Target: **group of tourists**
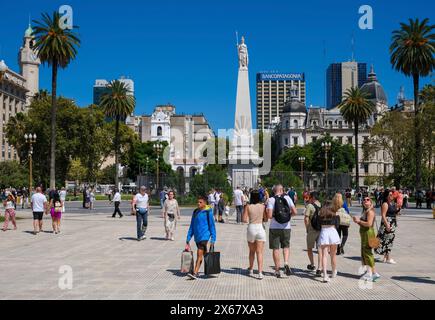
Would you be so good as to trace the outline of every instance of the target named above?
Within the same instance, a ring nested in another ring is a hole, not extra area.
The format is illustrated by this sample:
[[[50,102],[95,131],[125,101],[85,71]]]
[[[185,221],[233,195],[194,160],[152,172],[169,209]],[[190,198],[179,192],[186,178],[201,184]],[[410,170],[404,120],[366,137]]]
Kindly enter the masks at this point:
[[[337,255],[343,255],[352,222],[359,227],[361,249],[361,262],[360,275],[362,280],[375,282],[380,278],[380,274],[376,271],[374,253],[383,256],[382,262],[389,264],[397,264],[391,256],[397,225],[397,217],[403,205],[394,189],[387,189],[382,192],[381,216],[380,227],[377,226],[375,210],[375,204],[369,195],[365,194],[362,200],[362,215],[351,215],[349,209],[352,204],[345,201],[342,193],[336,193],[332,199],[320,203],[318,192],[308,192],[308,198],[304,192],[305,209],[304,214],[304,223],[306,231],[306,243],[308,259],[307,271],[312,272],[326,283],[338,276]],[[268,240],[274,263],[274,275],[278,278],[282,277],[282,270],[288,277],[293,274],[290,264],[291,219],[297,213],[295,204],[297,200],[297,193],[291,188],[285,193],[282,185],[275,185],[273,189],[273,195],[264,199],[258,189],[250,190],[248,203],[243,206],[243,193],[239,187],[234,191],[234,196],[242,197],[241,201],[235,198],[236,212],[242,212],[240,221],[247,224],[247,240],[249,252],[249,266],[247,271],[250,276],[254,276],[254,264],[257,259],[258,273],[256,279],[264,279],[263,269],[264,249],[267,240],[266,231],[266,223],[270,221]],[[207,251],[214,247],[217,238],[213,207],[208,204],[209,198],[205,196],[198,198],[198,207],[194,210],[186,240],[185,250],[191,250],[190,242],[193,236],[197,249],[197,259],[194,268],[187,276],[191,279],[197,279],[202,261]],[[314,259],[314,251],[317,247],[317,268]],[[328,256],[330,260],[331,271],[328,275]],[[281,254],[284,259],[283,270],[281,266]]]

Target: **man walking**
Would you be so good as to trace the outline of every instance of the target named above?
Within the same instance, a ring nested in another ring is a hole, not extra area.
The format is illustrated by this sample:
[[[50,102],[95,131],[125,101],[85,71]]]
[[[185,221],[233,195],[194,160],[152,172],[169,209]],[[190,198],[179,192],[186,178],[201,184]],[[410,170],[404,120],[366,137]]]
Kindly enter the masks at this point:
[[[193,272],[188,274],[189,278],[195,280],[197,279],[204,255],[207,251],[207,245],[210,240],[210,251],[216,241],[216,229],[212,209],[207,203],[207,196],[200,196],[198,199],[198,207],[194,210],[186,240],[186,244],[185,251],[191,251],[190,245],[190,241],[193,235],[198,250],[196,263]]]
[[[136,213],[137,231],[137,240],[140,241],[146,239],[146,235],[145,235],[147,228],[148,221],[149,205],[149,198],[146,192],[146,186],[140,186],[140,192],[134,196],[133,201],[133,206]]]
[[[269,231],[269,248],[273,250],[273,258],[275,266],[275,275],[277,278],[281,278],[280,267],[280,246],[283,250],[285,275],[290,276],[292,272],[289,266],[290,245],[291,229],[291,225],[290,223],[291,217],[297,214],[296,208],[293,202],[288,195],[284,194],[284,190],[282,185],[277,185],[274,189],[274,197],[269,198],[267,205],[267,213],[268,219],[271,219]]]
[[[118,213],[121,219],[123,216],[121,212],[119,207],[121,202],[121,195],[118,189],[115,189],[115,194],[112,201],[110,202],[114,202],[115,208],[114,212],[112,216],[112,218],[115,218],[117,213]]]
[[[318,200],[318,196],[317,192],[311,192],[309,202],[306,208],[304,215],[304,221],[306,229],[307,234],[306,238],[307,248],[307,252],[310,263],[307,267],[308,270],[311,271],[315,270],[314,260],[313,253],[313,248],[316,246],[317,240],[320,234],[320,231],[313,228],[311,221],[314,215],[318,215],[321,205]],[[321,250],[318,250],[318,267],[320,268],[321,262]],[[316,274],[321,275],[321,271],[319,269]]]
[[[236,218],[237,224],[240,224],[242,220],[243,207],[244,201],[244,195],[239,185],[234,192],[234,204],[236,208],[237,217]]]
[[[48,210],[47,205],[48,202],[46,197],[42,192],[41,186],[36,188],[36,193],[32,195],[31,202],[31,206],[33,214],[33,219],[34,235],[39,234],[37,233],[42,232],[43,220],[43,215],[46,210]]]

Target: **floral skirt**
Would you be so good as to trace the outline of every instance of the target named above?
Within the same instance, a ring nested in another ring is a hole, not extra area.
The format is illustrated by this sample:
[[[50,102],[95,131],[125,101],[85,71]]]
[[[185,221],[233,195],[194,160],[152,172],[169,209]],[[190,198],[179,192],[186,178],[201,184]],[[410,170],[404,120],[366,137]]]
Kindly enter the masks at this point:
[[[397,221],[395,217],[386,217],[386,218],[388,222],[391,227],[391,231],[387,233],[386,227],[383,221],[382,222],[378,232],[378,238],[380,238],[380,247],[375,250],[377,254],[381,255],[388,254],[391,252],[393,245],[394,240],[396,235],[395,235],[397,227]]]

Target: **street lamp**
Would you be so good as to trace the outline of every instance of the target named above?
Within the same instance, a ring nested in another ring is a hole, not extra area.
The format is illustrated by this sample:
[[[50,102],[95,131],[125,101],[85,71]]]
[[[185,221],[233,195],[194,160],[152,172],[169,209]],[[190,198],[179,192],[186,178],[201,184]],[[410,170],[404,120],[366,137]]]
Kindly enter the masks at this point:
[[[306,159],[305,157],[299,157],[298,160],[300,161],[301,167],[301,178],[303,182],[304,185],[304,177],[303,173],[304,169],[304,163]]]
[[[156,162],[157,160],[156,175],[156,192],[158,192],[159,188],[159,156],[163,149],[163,146],[159,140],[156,144],[154,144],[153,148],[157,155]]]
[[[328,153],[331,148],[331,143],[329,142],[322,142],[322,144],[321,144],[325,151],[325,190],[327,194],[328,192]]]
[[[29,146],[29,155],[28,153],[29,161],[29,194],[31,193],[33,188],[32,184],[33,180],[32,173],[32,162],[33,148],[33,144],[36,143],[36,138],[37,138],[36,134],[30,134],[32,133],[28,134],[25,134],[24,137],[27,144],[28,142]]]

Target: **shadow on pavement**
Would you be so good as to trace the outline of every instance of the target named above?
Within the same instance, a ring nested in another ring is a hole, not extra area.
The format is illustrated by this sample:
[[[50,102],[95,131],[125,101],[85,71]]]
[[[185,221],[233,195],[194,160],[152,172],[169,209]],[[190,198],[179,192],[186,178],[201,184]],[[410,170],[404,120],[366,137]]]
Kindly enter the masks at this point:
[[[150,240],[166,241],[170,241],[169,240],[163,237],[150,237]]]
[[[431,284],[435,284],[435,282],[433,279],[432,281],[430,277],[421,277],[403,276],[394,276],[390,278],[393,280],[394,280],[410,282],[418,283]]]
[[[127,240],[132,240],[137,241],[137,238],[133,237],[121,237],[118,239],[122,241]]]
[[[350,257],[346,256],[344,258],[356,261],[361,261],[361,257],[359,256],[354,256]]]
[[[186,277],[187,279],[187,273],[183,273],[178,269],[169,269],[165,270],[172,273],[172,275],[182,278]]]

